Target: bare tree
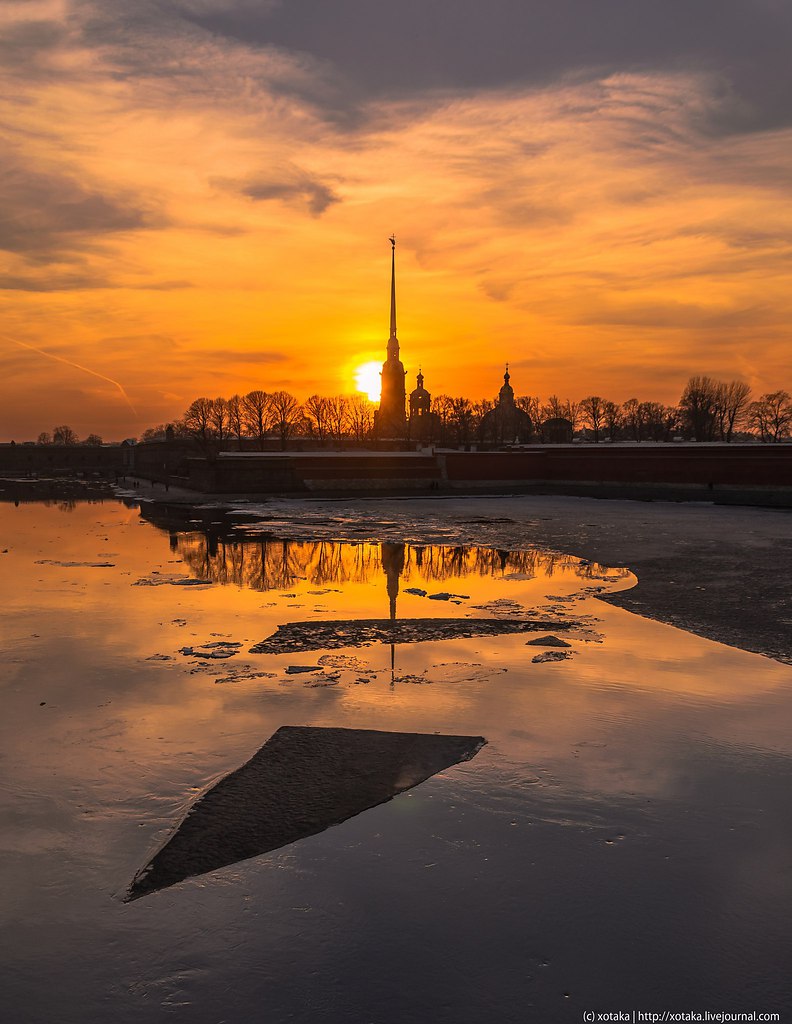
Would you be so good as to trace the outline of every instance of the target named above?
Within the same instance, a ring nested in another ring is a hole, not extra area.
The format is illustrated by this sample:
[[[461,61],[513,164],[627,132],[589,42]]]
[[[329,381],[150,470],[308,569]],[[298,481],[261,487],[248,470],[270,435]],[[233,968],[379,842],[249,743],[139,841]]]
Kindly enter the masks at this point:
[[[226,407],[229,434],[237,438],[238,449],[241,451],[243,447],[242,440],[246,432],[243,400],[238,394],[234,394],[231,398],[227,400]]]
[[[324,441],[327,435],[328,429],[328,399],[324,397],[314,394],[308,398],[304,404],[303,409],[310,426],[311,432],[316,436],[320,443]]]
[[[62,425],[54,428],[52,442],[57,445],[71,446],[78,444],[78,437],[75,431],[67,425]]]
[[[213,400],[202,397],[193,401],[184,414],[183,421],[187,434],[195,439],[203,451],[208,455],[212,449],[212,444],[214,436],[212,424],[213,408]]]
[[[326,399],[326,429],[328,436],[336,440],[341,440],[346,434],[349,428],[349,397],[342,395],[337,395]]]
[[[665,432],[665,439],[671,441],[678,430],[680,425],[680,409],[676,406],[665,406],[663,416]]]
[[[623,422],[623,418],[621,410],[618,404],[608,400],[603,403],[603,415],[604,425],[607,431],[610,441],[616,441]]]
[[[554,419],[568,419],[568,407],[569,403],[562,401],[557,395],[553,395],[548,398],[547,403],[541,408],[541,417],[543,421]]]
[[[103,440],[101,436],[95,433],[90,433],[86,438],[84,442],[82,442],[86,445],[95,446],[100,446],[103,444]]]
[[[167,426],[164,422],[155,426],[151,427],[145,429],[140,436],[140,442],[147,442],[164,440],[166,437]]]
[[[721,383],[717,385],[715,411],[720,439],[730,443],[735,429],[744,419],[748,409],[751,390],[750,386],[742,381],[734,380],[727,383]]]
[[[438,395],[433,398],[431,404],[431,412],[436,416],[439,427],[441,441],[446,442],[450,439],[450,425],[453,409],[453,401],[448,395]]]
[[[763,395],[749,406],[749,420],[752,426],[759,431],[761,440],[765,441],[776,442],[789,437],[792,432],[792,397],[788,392],[782,390]]]
[[[477,437],[480,442],[484,440],[485,417],[491,410],[495,408],[495,403],[489,399],[483,399],[479,401],[472,403],[473,421],[473,426]]]
[[[220,444],[229,436],[230,430],[228,401],[222,397],[218,397],[212,400],[209,420],[214,439]]]
[[[605,424],[605,401],[599,396],[594,395],[583,398],[579,404],[582,418],[584,423],[593,432],[593,439],[595,443],[599,442],[600,434]]]
[[[631,398],[624,402],[622,406],[623,422],[631,434],[633,440],[641,442],[644,411],[641,404],[636,398]]]
[[[449,420],[457,445],[468,445],[471,439],[475,417],[472,405],[469,399],[463,397],[451,398],[451,414]]]
[[[49,432],[43,431],[38,436],[36,443],[42,445],[48,445],[52,444],[52,437]]]
[[[281,449],[285,451],[289,437],[293,435],[303,417],[301,405],[294,396],[282,389],[271,394],[269,403],[271,415],[271,425],[280,437]]]
[[[707,376],[693,376],[687,382],[679,403],[684,424],[697,441],[713,441],[717,424],[716,411],[718,396],[718,382]]]
[[[541,414],[541,401],[539,396],[527,396],[518,396],[515,400],[516,406],[527,413],[530,418],[533,431],[537,431],[540,422]]]
[[[260,450],[264,450],[265,440],[268,429],[269,419],[269,395],[261,390],[253,390],[242,397],[241,402],[245,429],[248,436],[256,438]]]
[[[372,433],[374,421],[374,405],[363,395],[355,394],[348,399],[347,418],[348,428],[352,436],[359,442],[365,441]]]
[[[643,437],[652,441],[668,441],[666,421],[666,406],[659,402],[640,402],[638,413],[640,420],[640,429]]]

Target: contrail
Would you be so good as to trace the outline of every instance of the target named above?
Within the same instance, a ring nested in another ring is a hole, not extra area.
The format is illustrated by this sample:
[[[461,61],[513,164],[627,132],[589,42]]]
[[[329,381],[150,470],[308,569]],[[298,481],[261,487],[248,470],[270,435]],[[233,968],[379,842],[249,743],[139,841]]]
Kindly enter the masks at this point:
[[[51,360],[59,362],[85,372],[102,380],[114,386],[120,393],[136,417],[138,414],[127,393],[121,384],[117,381],[89,368],[60,356],[53,354],[22,341],[3,335],[5,339],[20,347],[33,351]]]

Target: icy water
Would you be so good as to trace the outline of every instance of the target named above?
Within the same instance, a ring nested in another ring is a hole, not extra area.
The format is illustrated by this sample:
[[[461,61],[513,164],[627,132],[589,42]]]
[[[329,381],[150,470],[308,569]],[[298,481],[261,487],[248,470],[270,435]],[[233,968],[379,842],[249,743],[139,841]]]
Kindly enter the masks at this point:
[[[789,1010],[792,1006],[792,672],[788,667],[639,618],[597,600],[596,594],[635,585],[634,576],[561,553],[367,543],[288,543],[251,526],[151,523],[120,502],[72,505],[0,504],[2,621],[0,805],[3,881],[0,897],[3,1016],[16,1022],[368,1022],[579,1021],[587,1010]],[[247,760],[283,724],[485,736],[488,744],[472,759],[317,835],[124,904],[128,886],[203,792]],[[541,620],[558,624],[527,633],[421,640],[419,624],[407,643],[368,643],[356,622],[422,620]],[[250,653],[287,623],[299,627],[289,648]],[[309,638],[333,634],[332,647],[315,647]],[[530,643],[552,634],[570,647]],[[563,660],[533,660],[547,652],[568,654]]]

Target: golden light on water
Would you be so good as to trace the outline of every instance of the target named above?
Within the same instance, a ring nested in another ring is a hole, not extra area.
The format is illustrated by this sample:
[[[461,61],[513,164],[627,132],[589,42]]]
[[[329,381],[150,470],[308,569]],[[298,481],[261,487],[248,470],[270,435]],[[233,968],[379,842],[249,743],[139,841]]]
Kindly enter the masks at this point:
[[[377,402],[380,400],[381,392],[381,363],[377,362],[368,362],[357,367],[354,373],[356,388],[359,392],[365,393],[370,401]]]

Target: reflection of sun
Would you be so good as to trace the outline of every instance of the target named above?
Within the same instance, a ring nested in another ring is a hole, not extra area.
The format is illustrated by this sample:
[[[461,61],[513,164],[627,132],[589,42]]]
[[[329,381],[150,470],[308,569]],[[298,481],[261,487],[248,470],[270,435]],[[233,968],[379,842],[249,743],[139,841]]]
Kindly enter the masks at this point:
[[[358,391],[366,393],[369,400],[375,402],[380,401],[381,391],[381,364],[377,362],[368,362],[357,367],[354,373],[356,386]]]

